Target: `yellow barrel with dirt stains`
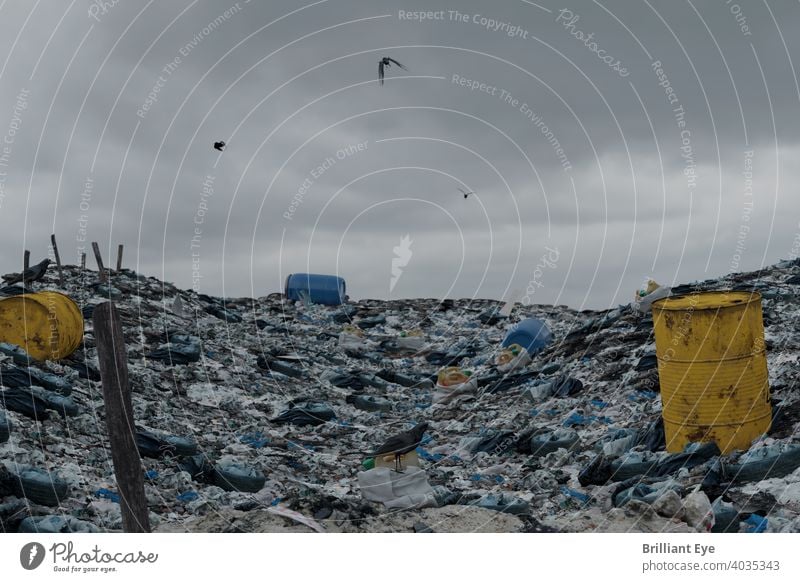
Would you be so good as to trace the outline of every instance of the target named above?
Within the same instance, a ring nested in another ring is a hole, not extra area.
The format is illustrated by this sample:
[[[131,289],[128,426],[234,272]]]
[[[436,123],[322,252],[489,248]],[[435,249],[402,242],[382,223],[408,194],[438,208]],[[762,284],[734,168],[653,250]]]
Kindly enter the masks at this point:
[[[84,323],[81,311],[76,303],[66,295],[53,291],[43,291],[0,299],[0,341],[17,345],[25,349],[30,356],[37,360],[56,360],[69,356],[80,346],[83,337]]]
[[[737,449],[747,450],[754,439],[764,434],[769,428],[772,418],[760,293],[730,291],[698,293],[658,300],[652,305],[664,424],[668,452],[681,452],[687,443],[715,441],[724,454]]]

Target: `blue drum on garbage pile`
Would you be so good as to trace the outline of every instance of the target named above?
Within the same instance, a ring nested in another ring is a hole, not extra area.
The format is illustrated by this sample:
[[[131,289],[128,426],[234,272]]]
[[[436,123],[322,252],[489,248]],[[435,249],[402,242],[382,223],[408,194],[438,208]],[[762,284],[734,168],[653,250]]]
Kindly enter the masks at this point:
[[[532,355],[542,350],[551,343],[552,339],[551,333],[544,321],[534,318],[530,318],[524,320],[513,326],[506,336],[502,343],[502,347],[506,347],[514,344],[518,344],[526,349]]]
[[[285,295],[290,301],[301,301],[305,295],[312,303],[327,305],[340,305],[346,301],[346,284],[344,279],[338,276],[301,273],[289,275],[286,280]]]

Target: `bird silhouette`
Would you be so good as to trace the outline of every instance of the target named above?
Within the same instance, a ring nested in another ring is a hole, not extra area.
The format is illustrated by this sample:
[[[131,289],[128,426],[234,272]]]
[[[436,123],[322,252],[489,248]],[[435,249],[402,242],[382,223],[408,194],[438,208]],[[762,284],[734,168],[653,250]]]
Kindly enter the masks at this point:
[[[409,70],[406,67],[397,61],[389,57],[383,57],[379,62],[379,81],[382,86],[384,84],[385,68],[391,66],[391,64],[394,64],[405,70]]]
[[[474,192],[470,191],[466,191],[459,187],[457,188],[463,195],[465,200],[466,199],[467,199],[470,194],[474,194]]]
[[[1,276],[7,285],[13,285],[19,282],[23,282],[25,284],[37,281],[43,278],[47,271],[48,267],[51,263],[50,259],[44,259],[43,261],[19,273],[12,273]]]
[[[416,449],[420,443],[425,432],[428,428],[428,423],[423,422],[418,424],[408,431],[403,432],[393,436],[388,439],[376,450],[368,455],[373,457],[382,455],[393,454],[395,461],[395,470],[400,473],[402,468],[401,457],[404,455]]]
[[[223,141],[218,141],[214,143],[213,148],[219,151],[223,151],[226,146],[225,142]]]

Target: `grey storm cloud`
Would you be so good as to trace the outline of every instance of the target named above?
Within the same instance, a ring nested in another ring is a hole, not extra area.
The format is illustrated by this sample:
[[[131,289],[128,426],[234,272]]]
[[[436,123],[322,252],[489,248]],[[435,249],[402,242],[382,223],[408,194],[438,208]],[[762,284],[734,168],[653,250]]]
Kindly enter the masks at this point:
[[[261,296],[280,289],[287,273],[305,271],[341,274],[352,297],[511,297],[533,289],[532,302],[599,308],[626,302],[647,275],[667,284],[702,279],[772,263],[795,252],[800,226],[800,203],[796,197],[800,88],[795,63],[800,63],[799,4],[749,1],[587,1],[422,2],[319,0],[303,3],[287,1],[7,0],[0,2],[0,222],[5,271],[17,270],[24,249],[46,256],[50,234],[56,232],[64,261],[72,263],[97,240],[106,255],[124,242],[128,266],[205,293]],[[377,60],[391,55],[409,69],[388,68],[384,87],[377,84]],[[399,278],[391,285],[396,246],[410,240]],[[559,260],[536,273],[541,257],[555,251]],[[220,138],[229,144],[222,155],[210,146]],[[475,190],[466,201],[456,188]]]

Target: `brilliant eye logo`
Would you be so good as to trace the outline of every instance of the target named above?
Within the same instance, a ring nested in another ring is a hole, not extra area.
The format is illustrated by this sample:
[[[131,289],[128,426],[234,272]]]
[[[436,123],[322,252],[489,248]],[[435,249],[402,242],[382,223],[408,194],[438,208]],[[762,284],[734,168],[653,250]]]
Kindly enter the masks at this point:
[[[391,264],[391,270],[392,276],[390,282],[390,292],[393,290],[403,273],[403,268],[407,266],[413,254],[410,247],[413,242],[408,234],[402,237],[398,246],[393,247],[394,255]]]
[[[20,552],[20,562],[23,568],[27,570],[33,570],[39,567],[42,563],[46,554],[44,546],[41,544],[36,542],[32,542],[24,545]]]

